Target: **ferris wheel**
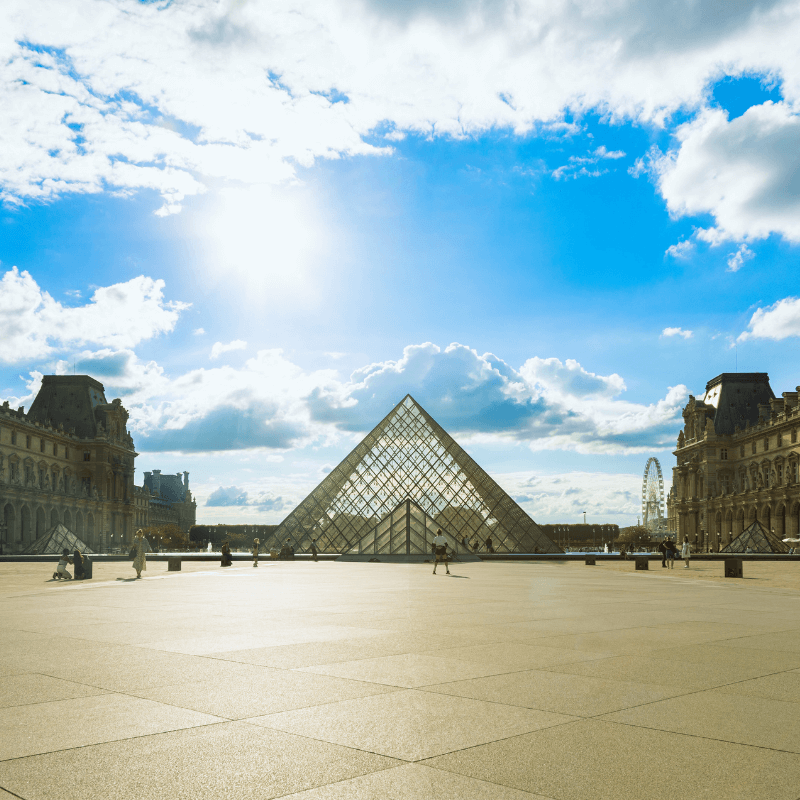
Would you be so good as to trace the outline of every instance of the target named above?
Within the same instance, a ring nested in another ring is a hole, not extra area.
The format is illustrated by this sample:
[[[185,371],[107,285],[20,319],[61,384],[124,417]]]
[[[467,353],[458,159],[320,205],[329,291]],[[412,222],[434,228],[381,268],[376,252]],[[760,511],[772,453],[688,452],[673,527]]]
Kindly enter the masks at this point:
[[[647,462],[644,472],[642,488],[642,525],[652,531],[657,531],[663,528],[665,523],[664,516],[664,504],[665,504],[663,479],[660,464],[657,458],[651,457]]]

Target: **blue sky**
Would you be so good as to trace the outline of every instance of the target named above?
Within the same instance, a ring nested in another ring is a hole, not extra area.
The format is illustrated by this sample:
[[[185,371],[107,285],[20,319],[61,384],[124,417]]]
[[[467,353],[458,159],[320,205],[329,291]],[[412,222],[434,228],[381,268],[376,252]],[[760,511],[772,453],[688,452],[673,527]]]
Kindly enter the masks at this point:
[[[570,3],[391,3],[364,0],[189,3],[75,0],[57,21],[42,4],[11,1],[0,12],[1,104],[8,112],[0,130],[0,399],[29,406],[41,374],[88,371],[128,406],[137,450],[137,483],[145,470],[190,471],[200,521],[279,521],[407,391],[412,394],[541,522],[566,521],[635,522],[645,461],[655,454],[669,477],[682,406],[720,371],[768,371],[776,394],[798,384],[800,225],[800,8],[797,3],[599,3],[580,11]]]

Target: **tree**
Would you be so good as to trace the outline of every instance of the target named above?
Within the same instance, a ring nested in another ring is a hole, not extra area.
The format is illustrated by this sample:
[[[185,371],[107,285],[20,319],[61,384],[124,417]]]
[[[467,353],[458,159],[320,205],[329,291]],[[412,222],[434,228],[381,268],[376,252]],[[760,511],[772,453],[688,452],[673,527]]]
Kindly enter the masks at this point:
[[[151,547],[171,551],[184,550],[189,548],[189,537],[176,525],[171,523],[166,525],[150,526],[142,529],[146,538],[150,543]]]
[[[651,538],[651,532],[643,526],[638,525],[620,529],[620,535],[615,541],[620,544],[628,544],[637,547],[643,546],[649,543]]]

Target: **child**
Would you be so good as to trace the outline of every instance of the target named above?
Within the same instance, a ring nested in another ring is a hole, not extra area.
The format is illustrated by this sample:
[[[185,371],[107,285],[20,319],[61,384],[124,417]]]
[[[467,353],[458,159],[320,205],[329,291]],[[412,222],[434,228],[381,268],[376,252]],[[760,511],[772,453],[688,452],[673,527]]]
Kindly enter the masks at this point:
[[[53,573],[53,579],[61,579],[70,580],[72,577],[70,573],[66,570],[67,565],[73,563],[69,556],[69,550],[65,548],[62,552],[61,558],[58,563],[57,567],[57,571]]]

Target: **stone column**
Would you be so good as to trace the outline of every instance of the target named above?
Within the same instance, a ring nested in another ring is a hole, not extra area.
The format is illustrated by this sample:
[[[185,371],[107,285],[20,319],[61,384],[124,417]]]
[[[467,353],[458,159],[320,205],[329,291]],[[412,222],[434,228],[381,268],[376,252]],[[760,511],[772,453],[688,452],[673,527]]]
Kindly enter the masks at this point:
[[[796,512],[791,509],[787,509],[785,532],[785,538],[798,538],[798,517]]]
[[[785,528],[784,522],[785,506],[779,501],[772,510],[772,523],[775,534],[779,539],[783,539],[786,536],[784,532]]]
[[[732,526],[733,534],[733,538],[735,538],[741,534],[743,529],[743,523],[738,514],[738,511],[743,509],[737,508],[733,509],[733,528]],[[746,509],[744,509],[744,510],[746,514]]]

